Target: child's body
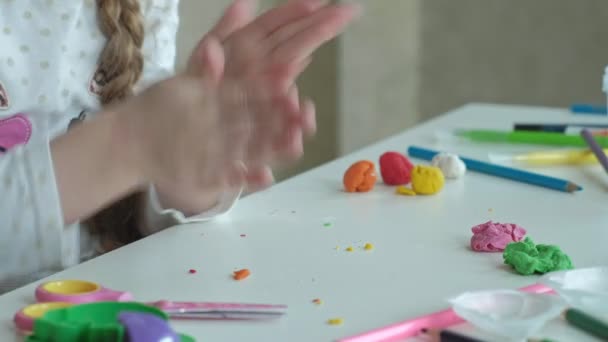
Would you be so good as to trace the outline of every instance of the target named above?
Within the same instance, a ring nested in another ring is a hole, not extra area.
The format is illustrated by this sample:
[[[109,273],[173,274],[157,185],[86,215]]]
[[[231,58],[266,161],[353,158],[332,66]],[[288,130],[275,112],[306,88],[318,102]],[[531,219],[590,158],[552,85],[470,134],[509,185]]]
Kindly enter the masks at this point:
[[[0,173],[2,177],[2,203],[0,210],[1,221],[0,258],[2,262],[0,292],[70,266],[103,252],[97,241],[78,222],[64,228],[49,146],[51,140],[65,133],[69,126],[82,119],[88,119],[100,110],[99,91],[103,79],[95,76],[98,58],[105,44],[105,39],[98,25],[94,1],[63,1],[20,0],[0,2],[0,93],[3,99],[0,109],[0,140],[6,154],[0,157]],[[137,86],[141,88],[172,75],[175,56],[175,42],[178,23],[177,0],[155,0],[142,6],[146,34],[142,51],[145,59],[142,77]],[[152,232],[178,222],[173,214],[159,217],[152,216],[148,227]],[[160,213],[149,206],[148,214]],[[145,236],[150,231],[141,231]]]
[[[145,178],[145,184],[126,183],[109,191],[106,197],[88,202],[89,192],[104,188],[103,182],[119,182],[102,179],[124,174],[124,170],[90,175],[91,188],[83,188],[81,178],[69,177],[89,163],[81,158],[67,163],[66,152],[76,148],[87,149],[86,139],[95,139],[96,135],[85,131],[95,132],[93,123],[80,131],[80,144],[69,144],[78,134],[54,144],[56,138],[65,136],[68,131],[85,125],[103,111],[102,91],[109,81],[99,68],[100,56],[108,41],[100,28],[99,7],[103,1],[121,3],[124,8],[134,0],[77,0],[73,1],[33,0],[0,0],[0,185],[2,197],[0,215],[0,293],[69,267],[108,250],[97,235],[92,234],[83,220],[136,189],[143,193],[142,210],[139,216],[135,236],[144,236],[178,223],[208,219],[226,212],[240,196],[242,186],[217,186],[213,191],[216,195],[208,205],[195,206],[195,213],[191,208],[166,210],[161,207],[180,208],[181,203],[191,203],[169,185],[164,187],[166,201],[159,200],[152,184],[162,183],[152,176]],[[174,76],[175,44],[178,22],[178,0],[142,0],[140,4],[145,33],[142,47],[143,65],[141,77],[132,85],[135,95],[159,82]],[[129,106],[118,107],[116,111],[139,112],[155,111],[134,100]],[[213,50],[211,46],[201,57],[213,65]],[[153,139],[171,138],[178,133],[177,128]],[[175,96],[167,89],[165,98],[159,99],[170,104]],[[224,55],[226,71],[230,66],[230,56]],[[158,115],[176,115],[175,120],[186,120],[176,114],[164,112]],[[113,158],[106,163],[118,163],[125,160]],[[198,63],[190,61],[189,69],[196,69]],[[116,22],[118,31],[128,26]],[[209,111],[202,107],[197,113],[205,114]],[[96,128],[104,127],[99,119]],[[170,179],[178,186],[181,180]],[[150,114],[150,122],[158,117]],[[207,162],[202,170],[211,168]],[[124,16],[119,20],[130,20]]]

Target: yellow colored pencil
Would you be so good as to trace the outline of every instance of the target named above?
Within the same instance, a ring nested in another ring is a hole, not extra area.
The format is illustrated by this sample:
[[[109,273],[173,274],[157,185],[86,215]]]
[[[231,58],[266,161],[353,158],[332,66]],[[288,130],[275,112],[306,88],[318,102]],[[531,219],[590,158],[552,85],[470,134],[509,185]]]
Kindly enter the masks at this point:
[[[535,166],[568,165],[574,165],[597,164],[598,160],[591,150],[586,149],[584,150],[558,150],[531,152],[522,154],[510,155],[506,155],[490,154],[490,159],[494,162],[506,162],[524,165]],[[604,153],[608,153],[608,149],[604,149]]]

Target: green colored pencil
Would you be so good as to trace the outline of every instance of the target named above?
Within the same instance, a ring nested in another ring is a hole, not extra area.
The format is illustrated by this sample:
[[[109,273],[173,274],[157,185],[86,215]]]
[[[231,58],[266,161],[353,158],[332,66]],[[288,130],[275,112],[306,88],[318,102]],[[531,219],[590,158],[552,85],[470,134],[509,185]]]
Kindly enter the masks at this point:
[[[608,324],[596,318],[577,309],[569,308],[563,312],[563,316],[568,323],[588,333],[604,340],[608,340]]]
[[[466,138],[473,141],[484,142],[507,143],[564,146],[587,147],[586,141],[579,135],[571,135],[553,132],[529,131],[508,131],[486,130],[457,130],[455,133],[456,136]],[[608,148],[608,137],[600,136],[594,138],[601,147]]]

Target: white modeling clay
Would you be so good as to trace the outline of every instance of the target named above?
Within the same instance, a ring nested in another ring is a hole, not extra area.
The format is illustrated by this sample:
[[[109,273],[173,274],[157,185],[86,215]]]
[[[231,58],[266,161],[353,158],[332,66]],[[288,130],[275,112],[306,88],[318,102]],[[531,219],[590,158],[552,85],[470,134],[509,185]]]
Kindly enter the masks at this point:
[[[439,153],[433,157],[432,161],[432,165],[441,169],[445,177],[451,179],[457,179],[463,176],[466,172],[466,166],[464,162],[456,155],[448,153]]]

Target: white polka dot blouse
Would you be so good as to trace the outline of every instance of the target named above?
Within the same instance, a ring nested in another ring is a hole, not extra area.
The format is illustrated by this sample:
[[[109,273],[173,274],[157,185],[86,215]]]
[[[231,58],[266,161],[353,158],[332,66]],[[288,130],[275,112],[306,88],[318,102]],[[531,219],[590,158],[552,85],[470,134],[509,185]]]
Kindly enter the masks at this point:
[[[97,244],[80,224],[64,226],[49,145],[54,138],[65,133],[70,125],[86,119],[100,109],[99,91],[104,86],[97,69],[99,55],[106,41],[98,26],[95,0],[0,0],[0,190],[2,201],[0,208],[0,293],[38,279],[97,255]],[[178,0],[140,0],[145,23],[145,37],[143,49],[145,63],[142,78],[136,86],[136,92],[174,73],[176,35],[178,26]],[[216,208],[194,217],[186,217],[176,210],[161,208],[151,186],[145,213],[147,225],[142,234],[147,235],[177,223],[209,219],[228,211],[241,194],[226,194]]]

